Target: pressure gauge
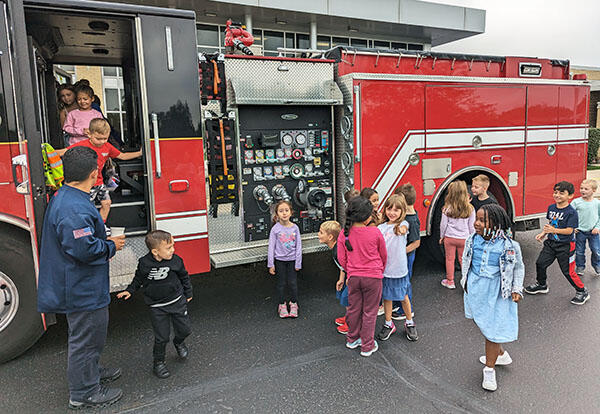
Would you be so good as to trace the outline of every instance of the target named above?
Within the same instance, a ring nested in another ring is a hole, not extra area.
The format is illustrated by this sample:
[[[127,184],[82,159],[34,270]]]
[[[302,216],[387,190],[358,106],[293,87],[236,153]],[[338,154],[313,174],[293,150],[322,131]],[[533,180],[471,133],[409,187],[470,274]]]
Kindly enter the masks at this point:
[[[306,164],[305,166],[305,170],[307,173],[311,173],[313,170],[313,164]]]
[[[282,145],[287,146],[291,146],[293,142],[293,137],[288,133],[287,133],[283,135],[281,139],[282,139]]]
[[[306,144],[306,135],[305,135],[302,133],[298,133],[295,138],[296,144],[299,146],[305,146]]]
[[[297,163],[294,164],[290,166],[290,174],[292,178],[297,179],[301,178],[303,176],[304,172],[304,168],[301,164]]]

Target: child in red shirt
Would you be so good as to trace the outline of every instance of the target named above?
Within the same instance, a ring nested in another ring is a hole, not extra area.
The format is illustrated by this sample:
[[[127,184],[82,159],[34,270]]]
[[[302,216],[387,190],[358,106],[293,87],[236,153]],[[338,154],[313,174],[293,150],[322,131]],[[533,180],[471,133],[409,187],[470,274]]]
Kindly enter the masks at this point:
[[[92,188],[90,194],[90,199],[92,202],[99,201],[101,206],[99,213],[104,221],[106,221],[110,210],[111,202],[109,192],[103,181],[102,172],[105,162],[109,159],[129,160],[143,156],[141,150],[135,152],[123,153],[118,150],[111,144],[107,142],[110,134],[110,125],[104,118],[96,118],[91,120],[88,131],[89,139],[81,141],[69,146],[69,148],[77,146],[85,146],[94,150],[98,156],[98,178],[96,183]],[[57,150],[57,153],[62,156],[67,149]]]

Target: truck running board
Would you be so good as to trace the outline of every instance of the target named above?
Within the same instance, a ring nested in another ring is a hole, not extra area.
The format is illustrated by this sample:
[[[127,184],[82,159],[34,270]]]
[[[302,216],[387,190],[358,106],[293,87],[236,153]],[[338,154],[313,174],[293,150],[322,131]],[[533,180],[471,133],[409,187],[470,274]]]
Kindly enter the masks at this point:
[[[241,248],[236,250],[212,253],[210,255],[211,264],[213,268],[221,268],[262,261],[267,260],[267,243],[263,245],[246,248]],[[302,241],[302,248],[303,254],[318,252],[327,250],[327,246],[318,242],[318,238],[313,238]]]

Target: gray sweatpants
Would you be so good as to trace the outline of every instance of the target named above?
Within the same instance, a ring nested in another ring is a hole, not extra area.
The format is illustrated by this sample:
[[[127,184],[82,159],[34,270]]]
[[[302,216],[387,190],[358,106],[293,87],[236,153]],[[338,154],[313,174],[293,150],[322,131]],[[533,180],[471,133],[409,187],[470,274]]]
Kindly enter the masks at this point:
[[[108,307],[92,311],[74,312],[66,315],[68,324],[68,364],[67,373],[69,385],[70,399],[74,401],[81,401],[98,390],[100,379],[100,370],[99,359],[106,341],[109,316]]]

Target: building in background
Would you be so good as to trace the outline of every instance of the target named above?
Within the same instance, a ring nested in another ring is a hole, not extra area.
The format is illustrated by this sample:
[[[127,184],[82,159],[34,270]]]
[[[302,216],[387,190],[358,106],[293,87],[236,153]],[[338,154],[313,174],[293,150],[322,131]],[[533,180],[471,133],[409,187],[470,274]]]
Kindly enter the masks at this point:
[[[582,66],[573,65],[571,68],[571,74],[584,74],[586,75],[591,87],[590,100],[590,108],[589,123],[590,127],[600,128],[600,67]]]
[[[255,38],[255,54],[276,55],[278,47],[306,49],[328,49],[337,45],[390,49],[428,50],[432,47],[479,34],[485,31],[485,10],[413,0],[252,0],[122,0],[122,2],[152,6],[170,7],[195,10],[197,16],[198,28],[197,36],[199,51],[206,52],[223,51],[225,24],[228,18],[244,23]]]

